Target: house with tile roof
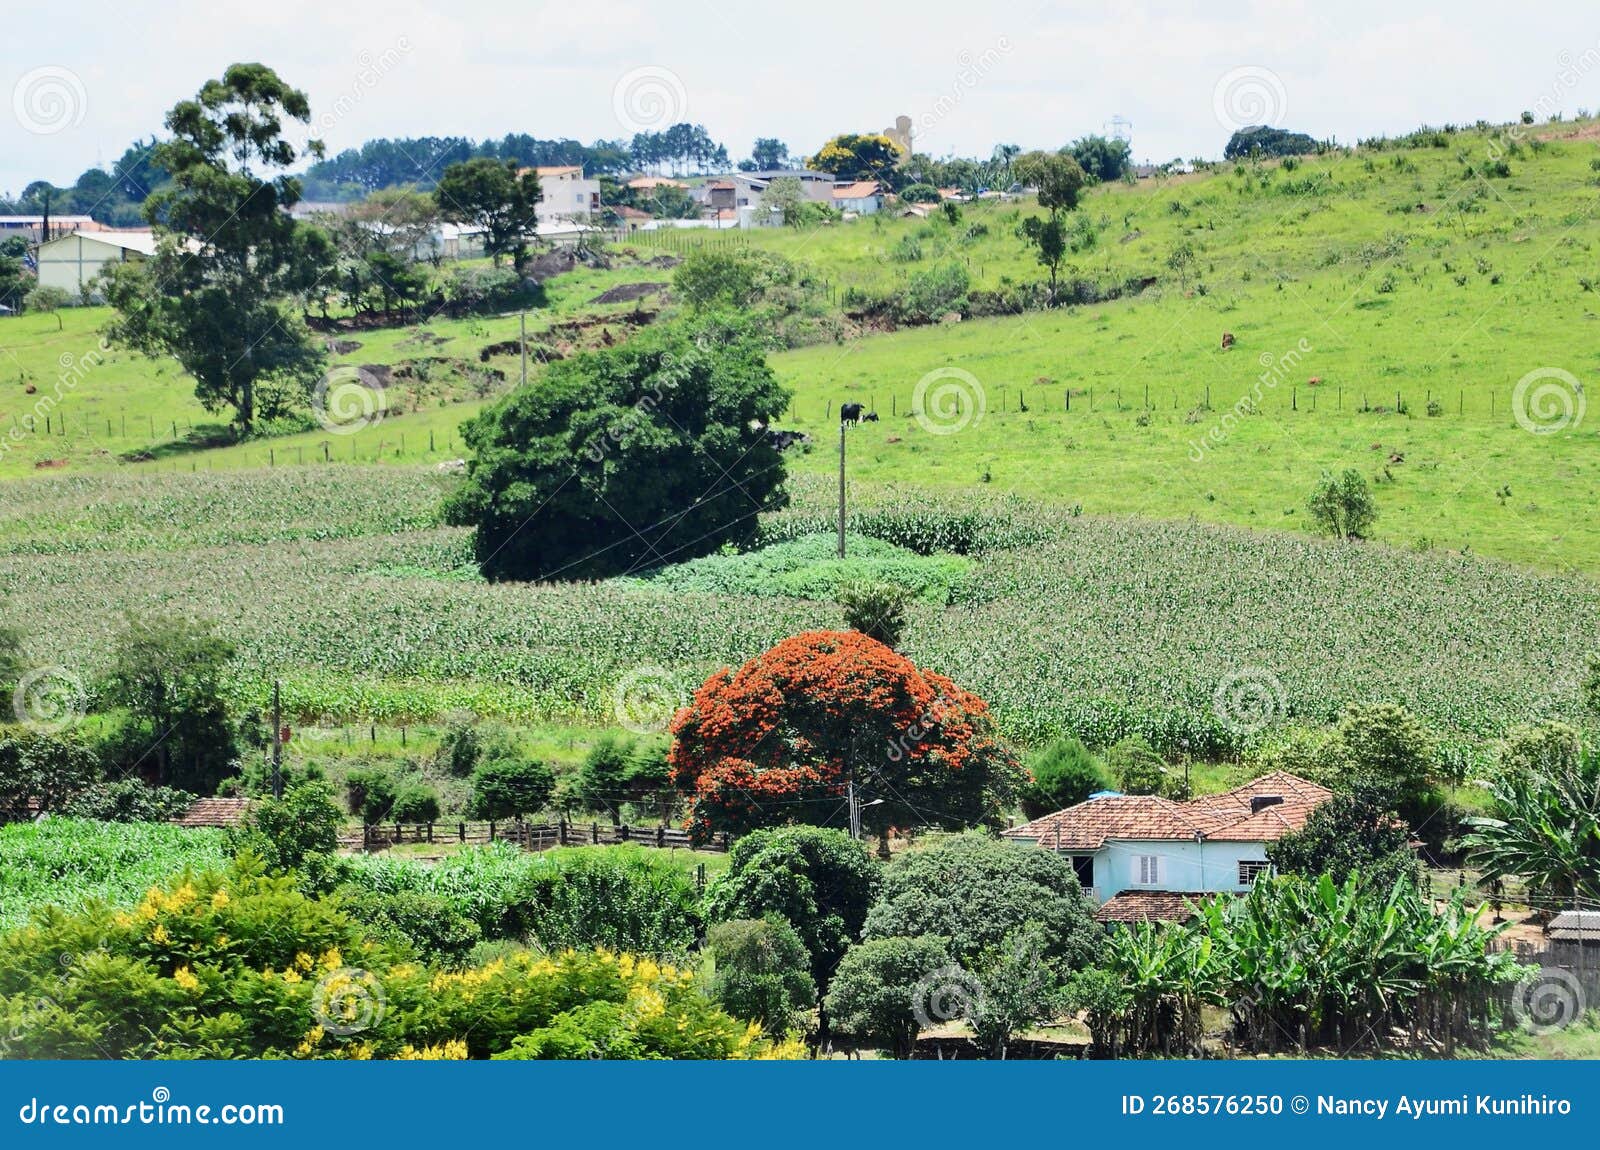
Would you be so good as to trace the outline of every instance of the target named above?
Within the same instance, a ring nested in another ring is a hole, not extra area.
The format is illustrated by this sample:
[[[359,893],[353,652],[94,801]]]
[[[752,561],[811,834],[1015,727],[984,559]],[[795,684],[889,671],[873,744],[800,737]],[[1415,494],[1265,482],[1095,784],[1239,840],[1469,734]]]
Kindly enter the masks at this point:
[[[1283,835],[1301,828],[1312,810],[1332,796],[1328,789],[1287,772],[1272,772],[1233,790],[1180,802],[1156,796],[1108,795],[1091,799],[1004,832],[1013,841],[1034,844],[1069,856],[1082,884],[1100,906],[1097,918],[1106,923],[1187,918],[1187,905],[1218,892],[1246,892],[1258,876],[1271,871],[1265,848]]]

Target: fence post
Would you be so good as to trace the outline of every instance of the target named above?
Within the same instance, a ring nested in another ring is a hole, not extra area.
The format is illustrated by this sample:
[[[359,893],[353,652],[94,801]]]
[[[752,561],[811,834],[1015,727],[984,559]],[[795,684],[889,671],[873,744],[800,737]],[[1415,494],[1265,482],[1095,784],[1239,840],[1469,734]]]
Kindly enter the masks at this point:
[[[567,824],[564,815],[558,817],[557,831],[558,845],[565,845],[567,840]]]
[[[658,848],[665,846],[665,826],[658,826],[656,833],[656,844]]]
[[[489,842],[492,843],[496,840],[496,825],[495,821],[491,819],[489,822]]]
[[[593,845],[598,845],[600,841],[600,832],[598,822],[593,822],[591,830],[591,840]]]
[[[465,843],[466,839],[466,823],[463,821],[458,823],[458,833],[460,843]]]

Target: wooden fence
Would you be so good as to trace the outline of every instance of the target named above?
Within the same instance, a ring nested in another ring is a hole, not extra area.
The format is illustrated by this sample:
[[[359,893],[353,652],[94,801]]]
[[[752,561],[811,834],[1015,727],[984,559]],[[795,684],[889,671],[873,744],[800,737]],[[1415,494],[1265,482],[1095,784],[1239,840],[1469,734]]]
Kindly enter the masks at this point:
[[[729,836],[725,833],[717,835],[707,844],[694,848],[686,831],[666,826],[648,827],[614,826],[600,823],[578,824],[563,819],[553,823],[532,823],[518,820],[508,821],[433,823],[394,823],[370,824],[363,828],[361,844],[363,850],[372,851],[403,843],[472,844],[509,842],[528,850],[541,851],[560,846],[605,846],[631,844],[655,848],[697,849],[725,853],[729,847]]]

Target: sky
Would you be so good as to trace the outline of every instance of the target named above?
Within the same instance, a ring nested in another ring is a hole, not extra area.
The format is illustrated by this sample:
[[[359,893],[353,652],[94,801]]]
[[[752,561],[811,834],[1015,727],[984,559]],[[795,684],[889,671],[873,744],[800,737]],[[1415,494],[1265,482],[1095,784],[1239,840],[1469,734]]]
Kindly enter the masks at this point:
[[[43,19],[51,34],[6,37],[0,49],[0,164],[0,192],[16,192],[34,178],[69,185],[85,168],[112,163],[131,140],[159,133],[165,111],[236,61],[264,61],[311,97],[314,130],[332,152],[381,136],[458,135],[484,139],[515,131],[542,137],[621,138],[681,121],[699,122],[738,159],[758,136],[775,136],[803,155],[840,131],[879,131],[901,114],[911,117],[919,152],[986,156],[998,142],[1050,148],[1125,121],[1137,160],[1217,157],[1235,127],[1262,122],[1344,142],[1432,123],[1513,120],[1523,109],[1564,113],[1600,108],[1600,3],[1565,0],[1540,5],[1534,19],[1502,1],[1203,4],[916,0],[820,4],[709,1],[536,3],[285,0],[247,7],[221,3],[79,1]]]

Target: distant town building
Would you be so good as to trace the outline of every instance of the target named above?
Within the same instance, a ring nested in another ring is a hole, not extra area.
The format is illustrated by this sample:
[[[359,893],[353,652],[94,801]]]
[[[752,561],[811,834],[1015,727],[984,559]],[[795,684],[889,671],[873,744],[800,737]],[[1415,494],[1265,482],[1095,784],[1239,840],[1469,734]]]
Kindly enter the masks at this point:
[[[79,230],[47,241],[39,245],[36,255],[39,286],[60,288],[75,298],[110,264],[141,261],[154,253],[156,240],[152,231],[87,231]]]

